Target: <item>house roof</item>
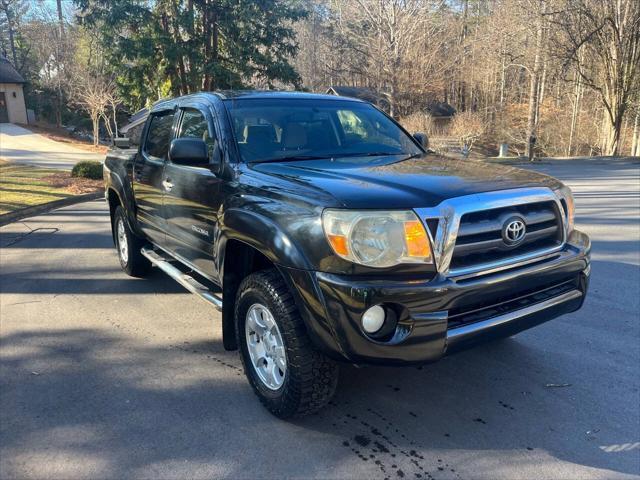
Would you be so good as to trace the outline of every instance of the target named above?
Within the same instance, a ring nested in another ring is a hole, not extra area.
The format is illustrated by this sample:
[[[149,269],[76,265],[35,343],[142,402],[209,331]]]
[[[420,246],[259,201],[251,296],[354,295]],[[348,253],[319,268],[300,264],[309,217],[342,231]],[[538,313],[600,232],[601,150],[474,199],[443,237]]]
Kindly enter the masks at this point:
[[[4,56],[0,55],[0,83],[7,83],[22,84],[26,83],[24,79],[20,74],[13,66]]]
[[[448,103],[433,100],[429,102],[425,108],[425,111],[434,117],[451,117],[456,114],[456,109]]]

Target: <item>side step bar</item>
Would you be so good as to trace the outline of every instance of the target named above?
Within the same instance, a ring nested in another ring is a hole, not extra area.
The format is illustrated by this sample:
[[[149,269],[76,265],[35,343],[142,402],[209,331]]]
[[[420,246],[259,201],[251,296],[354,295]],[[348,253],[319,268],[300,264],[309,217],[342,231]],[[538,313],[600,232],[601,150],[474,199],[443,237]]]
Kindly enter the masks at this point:
[[[152,264],[156,266],[185,288],[190,292],[196,295],[206,302],[213,305],[218,310],[222,311],[222,299],[208,288],[189,275],[183,272],[171,264],[172,259],[168,259],[150,248],[144,247],[141,250],[141,254],[149,260]]]

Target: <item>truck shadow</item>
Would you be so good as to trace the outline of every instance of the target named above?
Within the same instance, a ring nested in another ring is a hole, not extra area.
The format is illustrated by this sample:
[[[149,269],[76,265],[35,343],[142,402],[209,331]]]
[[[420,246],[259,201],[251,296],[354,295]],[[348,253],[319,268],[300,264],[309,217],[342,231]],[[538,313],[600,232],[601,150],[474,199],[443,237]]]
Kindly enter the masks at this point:
[[[358,465],[356,478],[473,478],[476,471],[490,477],[507,461],[510,467],[531,471],[542,461],[546,469],[570,463],[624,473],[637,473],[633,451],[607,453],[602,447],[633,442],[638,409],[622,399],[617,387],[592,382],[619,360],[614,358],[597,368],[597,354],[590,359],[582,338],[573,339],[575,355],[585,358],[585,365],[578,367],[560,345],[546,342],[577,322],[598,323],[601,319],[585,319],[578,312],[511,339],[489,344],[419,368],[343,367],[337,396],[326,409],[311,417],[287,422],[275,419],[261,407],[246,381],[236,352],[225,352],[219,340],[187,344],[178,338],[161,346],[146,338],[129,336],[119,329],[25,329],[2,335],[0,470],[4,478],[28,476],[66,477],[187,477],[199,472],[208,477],[263,478],[268,463],[268,477],[340,477],[333,468]],[[487,463],[487,456],[461,454],[480,450],[497,452],[495,464]],[[611,382],[629,375],[622,367]],[[594,311],[604,307],[594,300]],[[154,280],[147,284],[158,291]],[[585,366],[593,375],[584,375]]]

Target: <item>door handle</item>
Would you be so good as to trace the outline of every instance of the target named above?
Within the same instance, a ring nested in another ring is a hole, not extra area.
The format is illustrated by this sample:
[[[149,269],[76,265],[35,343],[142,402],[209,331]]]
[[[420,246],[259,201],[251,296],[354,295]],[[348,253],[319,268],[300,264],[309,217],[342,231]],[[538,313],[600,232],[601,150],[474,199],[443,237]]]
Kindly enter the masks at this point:
[[[162,182],[162,184],[163,186],[166,191],[169,192],[171,191],[174,185],[169,179],[167,179]]]

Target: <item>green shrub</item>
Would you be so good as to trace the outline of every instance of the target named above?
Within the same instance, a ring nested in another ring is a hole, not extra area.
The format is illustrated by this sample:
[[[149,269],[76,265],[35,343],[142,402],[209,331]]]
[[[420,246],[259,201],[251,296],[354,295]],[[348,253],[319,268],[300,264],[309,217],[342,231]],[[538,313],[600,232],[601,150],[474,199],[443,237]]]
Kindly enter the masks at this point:
[[[73,168],[71,174],[72,177],[78,177],[87,178],[91,179],[98,180],[103,178],[103,166],[101,162],[95,161],[83,161],[76,164]]]

